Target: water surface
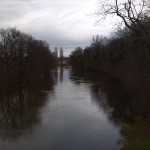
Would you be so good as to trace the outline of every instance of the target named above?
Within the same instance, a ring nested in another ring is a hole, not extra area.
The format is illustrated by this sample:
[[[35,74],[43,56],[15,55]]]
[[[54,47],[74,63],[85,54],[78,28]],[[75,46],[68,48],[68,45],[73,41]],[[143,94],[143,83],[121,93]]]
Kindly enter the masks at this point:
[[[34,83],[30,86],[15,92],[9,94],[5,96],[0,96],[0,150],[116,150],[120,148],[117,142],[120,137],[119,126],[111,117],[112,109],[107,103],[108,96],[103,89],[103,83],[98,81],[93,78],[88,80],[83,77],[76,75],[72,73],[70,68],[58,68],[58,70],[54,70],[51,75]]]

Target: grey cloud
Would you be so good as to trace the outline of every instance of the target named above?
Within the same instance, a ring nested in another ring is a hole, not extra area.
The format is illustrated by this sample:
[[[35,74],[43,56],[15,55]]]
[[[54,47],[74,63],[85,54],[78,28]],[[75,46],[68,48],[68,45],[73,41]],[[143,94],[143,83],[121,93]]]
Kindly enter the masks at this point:
[[[10,3],[6,1],[7,2],[1,2],[0,9],[0,20],[3,21],[8,21],[19,18],[24,15],[24,9],[22,8],[23,6],[21,2],[17,3],[19,2],[15,3],[17,2]]]
[[[106,23],[100,23],[97,25],[95,25],[96,19],[92,16],[88,16],[85,14],[91,14],[95,7],[95,2],[98,0],[54,0],[7,0],[3,1],[1,0],[0,11],[0,27],[6,27],[10,26],[15,27],[24,32],[31,34],[36,38],[48,41],[52,49],[55,46],[59,47],[63,47],[67,54],[77,46],[84,47],[90,44],[93,35],[100,34],[107,34],[111,30],[112,26]]]

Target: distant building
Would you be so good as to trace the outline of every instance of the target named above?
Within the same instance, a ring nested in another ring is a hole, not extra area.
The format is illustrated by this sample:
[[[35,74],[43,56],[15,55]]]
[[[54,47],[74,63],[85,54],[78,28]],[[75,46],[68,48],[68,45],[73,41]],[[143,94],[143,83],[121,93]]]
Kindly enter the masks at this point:
[[[54,54],[57,59],[58,57],[58,48],[56,46],[54,49]]]

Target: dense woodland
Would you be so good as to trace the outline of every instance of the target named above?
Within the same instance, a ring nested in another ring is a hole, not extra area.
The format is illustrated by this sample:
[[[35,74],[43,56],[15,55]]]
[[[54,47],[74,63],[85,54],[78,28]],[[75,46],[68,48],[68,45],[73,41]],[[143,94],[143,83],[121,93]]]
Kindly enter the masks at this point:
[[[0,84],[0,92],[7,92],[15,88],[17,88],[25,85],[40,77],[44,74],[48,72],[53,66],[55,62],[55,57],[51,54],[48,43],[44,41],[38,40],[37,40],[30,35],[28,34],[23,33],[18,30],[14,28],[12,28],[2,29],[4,28],[0,29]]]
[[[102,8],[96,14],[105,17],[108,15],[115,15],[122,19],[122,23],[125,25],[122,27],[117,27],[116,31],[114,32],[108,37],[99,36],[99,35],[93,37],[92,43],[84,49],[78,47],[71,53],[70,57],[70,61],[71,65],[75,68],[95,71],[99,72],[103,72],[107,73],[112,76],[117,77],[126,81],[130,84],[135,86],[142,86],[143,88],[148,86],[150,81],[150,20],[149,13],[150,11],[148,2],[143,0],[136,4],[137,1],[127,0],[129,1],[124,1],[114,0],[114,4],[104,1],[105,3],[102,4]]]
[[[112,34],[114,35],[109,38],[105,37],[102,37],[98,35],[94,37],[92,42],[90,46],[89,46],[84,49],[78,47],[74,50],[70,56],[70,62],[73,67],[78,69],[93,70],[91,71],[103,72],[108,73],[113,76],[128,80],[131,82],[143,80],[147,79],[146,84],[150,77],[150,71],[149,73],[150,67],[150,31],[147,31],[146,40],[141,34],[140,32],[140,36],[136,34],[129,29],[127,28],[123,28],[125,29],[118,29],[118,31]],[[149,19],[147,23],[149,26],[150,24]]]

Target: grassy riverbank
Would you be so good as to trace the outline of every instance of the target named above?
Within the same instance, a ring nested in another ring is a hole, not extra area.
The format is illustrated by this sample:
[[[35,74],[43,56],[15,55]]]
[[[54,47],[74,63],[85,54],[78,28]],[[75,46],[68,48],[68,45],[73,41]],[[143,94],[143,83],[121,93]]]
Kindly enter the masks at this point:
[[[125,134],[125,141],[123,143],[123,150],[150,150],[150,119],[147,120],[139,119],[134,123],[136,124],[130,125],[126,125],[128,124],[123,125],[122,130],[121,130],[123,134],[124,136]]]

